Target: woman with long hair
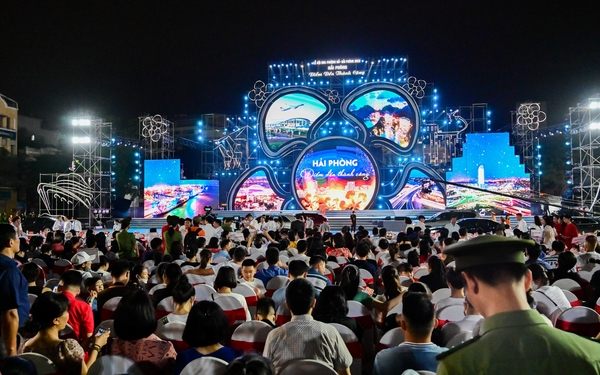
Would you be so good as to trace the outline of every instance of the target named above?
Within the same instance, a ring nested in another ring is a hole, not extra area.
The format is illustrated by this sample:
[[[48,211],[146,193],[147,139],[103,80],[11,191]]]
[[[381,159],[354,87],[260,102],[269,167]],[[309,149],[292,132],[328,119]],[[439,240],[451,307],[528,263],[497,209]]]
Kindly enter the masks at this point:
[[[403,293],[400,283],[398,271],[396,267],[389,265],[384,267],[381,271],[381,277],[384,287],[384,291],[383,295],[387,301],[397,297]]]
[[[179,280],[173,289],[172,294],[173,301],[175,306],[175,310],[167,315],[158,322],[159,325],[164,325],[168,323],[175,322],[186,323],[190,311],[195,301],[195,289],[190,283],[185,275],[179,278]]]
[[[110,354],[119,355],[126,357],[136,362],[143,372],[148,375],[156,375],[166,373],[171,373],[172,367],[177,354],[172,344],[168,341],[163,341],[154,334],[157,327],[155,311],[147,294],[141,290],[133,290],[121,299],[113,315],[115,333],[117,337],[110,346]]]
[[[428,257],[432,254],[431,246],[428,240],[421,240],[419,243],[419,257],[420,263],[424,263],[427,262]]]
[[[427,285],[432,292],[434,292],[439,289],[448,288],[446,281],[446,272],[444,264],[442,260],[436,256],[431,256],[427,261],[428,268],[429,274],[421,277],[418,281]]]
[[[344,290],[339,286],[335,286],[331,285],[324,288],[317,299],[315,308],[312,313],[313,319],[326,323],[337,323],[345,326],[352,330],[359,340],[362,340],[363,328],[353,319],[347,317],[348,311],[348,306]]]
[[[346,246],[346,244],[341,233],[336,233],[332,238],[332,246],[326,249],[327,256],[338,257],[344,257],[348,259],[352,259],[352,254]]]
[[[180,265],[173,263],[171,263],[166,266],[163,277],[163,280],[166,285],[166,287],[162,289],[156,290],[152,296],[152,299],[155,307],[159,304],[161,300],[172,295],[173,290],[182,276],[182,271]]]
[[[546,246],[546,249],[552,249],[552,244],[555,240],[556,232],[554,228],[554,224],[553,219],[549,216],[544,216],[541,220],[543,230],[542,239],[542,244]]]
[[[241,303],[245,310],[246,316],[246,321],[250,321],[252,319],[245,298],[241,295],[231,291],[238,285],[235,270],[231,267],[226,266],[222,266],[218,271],[214,284],[214,288],[218,293],[219,295],[213,297],[217,298],[220,295],[227,295],[235,298]]]
[[[36,336],[24,342],[20,350],[23,353],[34,352],[45,356],[51,360],[62,375],[86,375],[88,369],[96,360],[101,349],[106,345],[110,332],[103,333],[92,338],[92,347],[87,351],[88,358],[87,362],[84,361],[85,351],[75,339],[68,339],[62,340],[59,336],[59,332],[65,329],[69,316],[69,300],[64,295],[50,292],[46,292],[39,296],[31,307],[30,318],[26,325],[26,330]]]
[[[352,300],[359,302],[369,309],[373,308],[385,314],[401,301],[401,296],[383,302],[379,301],[367,293],[364,289],[360,287],[360,273],[359,268],[351,264],[344,267],[338,284],[343,290],[347,301]]]
[[[209,276],[214,275],[214,271],[211,264],[213,257],[213,253],[207,249],[202,249],[198,255],[199,259],[199,266],[194,269],[186,271],[186,274],[194,274],[204,276]]]

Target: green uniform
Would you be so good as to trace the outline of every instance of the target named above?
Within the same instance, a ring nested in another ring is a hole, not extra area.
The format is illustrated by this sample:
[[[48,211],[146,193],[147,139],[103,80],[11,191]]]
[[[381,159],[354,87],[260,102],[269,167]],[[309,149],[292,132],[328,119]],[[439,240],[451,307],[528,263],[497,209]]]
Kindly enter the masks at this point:
[[[123,229],[122,231],[116,234],[116,239],[119,247],[118,256],[121,259],[132,259],[137,258],[137,242],[133,233],[130,233]]]
[[[441,361],[437,371],[437,375],[483,374],[490,375],[547,374],[600,374],[600,344],[592,340],[548,326],[539,313],[534,310],[522,310],[496,314],[484,320],[479,336],[436,357]]]

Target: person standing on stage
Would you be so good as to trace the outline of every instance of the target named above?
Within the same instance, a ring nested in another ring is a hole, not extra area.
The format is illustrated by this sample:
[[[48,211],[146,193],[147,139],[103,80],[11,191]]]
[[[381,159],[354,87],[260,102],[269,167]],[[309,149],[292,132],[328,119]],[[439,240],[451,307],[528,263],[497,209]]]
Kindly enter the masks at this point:
[[[356,232],[356,229],[357,217],[354,210],[353,210],[350,216],[351,224],[351,230],[352,232]]]

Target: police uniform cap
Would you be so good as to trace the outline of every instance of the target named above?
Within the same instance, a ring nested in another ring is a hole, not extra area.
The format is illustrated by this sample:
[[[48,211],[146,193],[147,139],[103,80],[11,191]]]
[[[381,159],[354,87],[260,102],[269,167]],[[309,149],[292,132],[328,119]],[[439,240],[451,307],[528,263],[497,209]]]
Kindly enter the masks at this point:
[[[469,267],[510,263],[517,263],[524,264],[525,260],[522,252],[527,248],[535,245],[534,240],[527,240],[508,238],[503,236],[491,235],[483,235],[467,241],[458,242],[447,247],[443,250],[443,253],[454,258],[457,270],[461,270]]]

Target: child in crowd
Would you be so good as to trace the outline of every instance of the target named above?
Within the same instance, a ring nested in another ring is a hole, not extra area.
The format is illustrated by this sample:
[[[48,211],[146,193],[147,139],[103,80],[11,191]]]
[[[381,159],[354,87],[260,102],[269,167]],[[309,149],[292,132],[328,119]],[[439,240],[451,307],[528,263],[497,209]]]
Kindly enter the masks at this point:
[[[264,322],[268,324],[275,329],[277,327],[275,323],[276,319],[275,302],[270,298],[266,297],[258,300],[256,307],[256,313],[254,319],[260,321]]]
[[[256,265],[254,260],[249,258],[250,259],[245,259],[242,263],[241,271],[242,279],[239,280],[238,283],[247,285],[254,289],[256,293],[259,298],[266,293],[266,289],[262,281],[254,277],[256,270]]]
[[[97,298],[98,294],[104,290],[104,285],[102,279],[99,277],[92,277],[84,280],[84,285],[89,295],[86,301],[91,306],[93,313],[95,322],[100,322],[100,317],[97,306]]]

